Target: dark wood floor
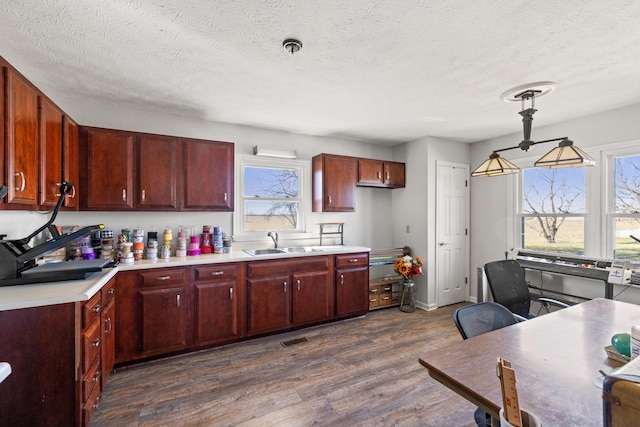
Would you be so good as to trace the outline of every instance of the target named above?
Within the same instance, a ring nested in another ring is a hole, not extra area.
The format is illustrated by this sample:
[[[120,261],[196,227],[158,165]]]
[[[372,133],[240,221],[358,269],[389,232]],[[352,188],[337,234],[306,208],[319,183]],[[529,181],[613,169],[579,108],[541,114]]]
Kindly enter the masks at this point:
[[[108,426],[350,426],[473,426],[473,405],[430,378],[426,369],[417,363],[419,355],[427,348],[440,347],[461,340],[452,320],[455,305],[428,312],[404,313],[395,308],[371,312],[364,317],[250,341],[117,370],[111,377],[91,423],[91,427]],[[308,341],[286,347],[281,342],[303,337]]]

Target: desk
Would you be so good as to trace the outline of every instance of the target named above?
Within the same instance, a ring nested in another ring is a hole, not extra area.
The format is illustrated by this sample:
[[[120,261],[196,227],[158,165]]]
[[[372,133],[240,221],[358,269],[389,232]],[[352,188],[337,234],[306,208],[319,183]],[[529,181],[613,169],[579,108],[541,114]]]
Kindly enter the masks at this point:
[[[620,364],[608,359],[604,350],[614,333],[629,331],[632,325],[640,323],[640,306],[599,298],[466,340],[448,347],[426,352],[420,355],[419,362],[428,369],[430,376],[483,409],[497,419],[502,403],[499,381],[496,375],[496,360],[499,355],[510,361],[516,371],[520,405],[539,416],[544,426],[602,426],[602,391],[592,383],[599,375],[598,370],[609,372]]]

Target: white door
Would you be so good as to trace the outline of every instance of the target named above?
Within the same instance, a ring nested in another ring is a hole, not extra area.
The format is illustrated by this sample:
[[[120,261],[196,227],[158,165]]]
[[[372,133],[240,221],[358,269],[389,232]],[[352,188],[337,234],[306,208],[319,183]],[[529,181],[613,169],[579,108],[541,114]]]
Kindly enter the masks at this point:
[[[437,306],[443,306],[459,302],[466,301],[468,294],[468,262],[469,256],[468,251],[469,183],[469,166],[445,162],[437,162],[437,172],[436,231],[437,235],[436,248],[436,261],[437,269],[435,273],[438,290]]]

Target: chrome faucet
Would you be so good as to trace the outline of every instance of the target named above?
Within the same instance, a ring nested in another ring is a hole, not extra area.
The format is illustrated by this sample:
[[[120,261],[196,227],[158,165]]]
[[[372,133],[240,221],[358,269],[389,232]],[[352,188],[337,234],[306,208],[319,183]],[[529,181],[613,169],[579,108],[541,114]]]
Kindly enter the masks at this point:
[[[278,247],[278,241],[279,237],[277,232],[269,231],[267,235],[269,238],[270,236],[274,243],[276,250]]]

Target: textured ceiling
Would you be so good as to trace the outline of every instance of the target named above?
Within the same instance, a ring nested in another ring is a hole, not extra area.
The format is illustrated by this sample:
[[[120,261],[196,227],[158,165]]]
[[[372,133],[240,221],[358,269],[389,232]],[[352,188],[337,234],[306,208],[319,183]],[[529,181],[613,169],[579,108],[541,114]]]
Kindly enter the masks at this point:
[[[105,104],[225,122],[393,145],[429,135],[469,142],[521,131],[520,103],[503,103],[498,96],[509,88],[525,83],[549,80],[559,83],[556,91],[537,101],[534,127],[640,102],[640,1],[598,0],[480,1],[458,0],[256,0],[246,1],[218,0],[114,0],[99,2],[75,0],[5,0],[0,3],[0,54],[60,105]],[[293,37],[304,43],[302,51],[292,56],[281,49],[284,39]]]

